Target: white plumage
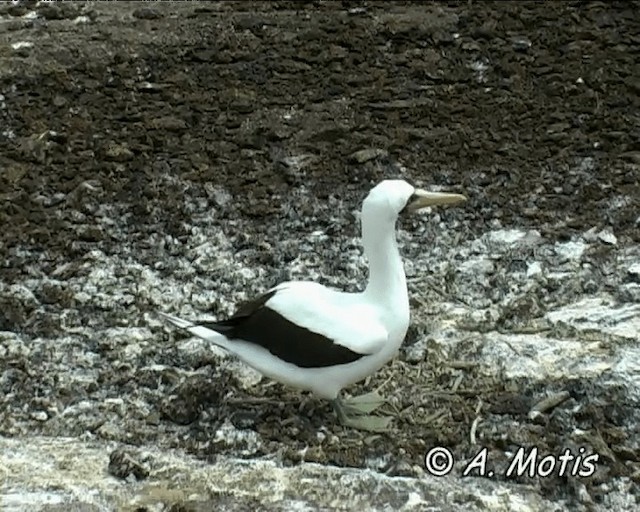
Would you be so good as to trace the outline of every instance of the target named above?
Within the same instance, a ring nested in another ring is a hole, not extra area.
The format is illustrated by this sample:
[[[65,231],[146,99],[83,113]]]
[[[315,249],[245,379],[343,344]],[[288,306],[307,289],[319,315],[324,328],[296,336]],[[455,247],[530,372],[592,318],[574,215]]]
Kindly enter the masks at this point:
[[[362,205],[362,242],[369,265],[369,279],[365,289],[357,293],[340,292],[310,281],[285,282],[273,288],[257,299],[240,307],[233,317],[219,322],[194,323],[161,313],[170,322],[192,334],[224,348],[265,375],[288,385],[313,392],[317,396],[331,400],[342,422],[355,427],[380,431],[387,426],[387,419],[363,415],[374,410],[377,404],[364,404],[347,406],[338,399],[339,392],[344,388],[363,379],[378,370],[395,356],[406,334],[409,324],[409,302],[404,271],[395,236],[395,225],[399,214],[438,204],[453,204],[465,200],[463,195],[422,191],[401,180],[386,180],[372,189]]]
[[[329,338],[332,342],[364,356],[353,362],[336,366],[312,367],[301,367],[274,356],[269,350],[258,344],[237,339],[231,340],[212,329],[182,321],[180,327],[187,329],[190,333],[224,348],[265,375],[291,386],[311,391],[322,399],[335,399],[341,389],[368,376],[385,363],[386,353],[397,349],[396,343],[388,343],[392,337],[388,327],[380,320],[381,312],[373,305],[363,302],[361,294],[350,294],[329,289],[315,282],[300,281],[283,283],[273,289],[277,293],[263,305],[280,314],[288,320],[308,330]],[[163,315],[177,325],[178,318]],[[263,335],[269,336],[268,326]],[[402,338],[395,336],[401,344]],[[401,324],[406,324],[402,318]]]

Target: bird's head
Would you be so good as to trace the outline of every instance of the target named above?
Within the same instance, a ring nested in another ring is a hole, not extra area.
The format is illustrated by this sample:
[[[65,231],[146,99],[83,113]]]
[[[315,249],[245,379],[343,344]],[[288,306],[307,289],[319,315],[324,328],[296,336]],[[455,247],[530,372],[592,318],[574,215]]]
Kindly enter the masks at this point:
[[[373,188],[369,193],[363,204],[363,212],[375,212],[377,218],[384,218],[394,222],[400,214],[411,213],[431,206],[453,204],[465,201],[466,197],[460,194],[428,191],[415,188],[404,180],[384,180]]]

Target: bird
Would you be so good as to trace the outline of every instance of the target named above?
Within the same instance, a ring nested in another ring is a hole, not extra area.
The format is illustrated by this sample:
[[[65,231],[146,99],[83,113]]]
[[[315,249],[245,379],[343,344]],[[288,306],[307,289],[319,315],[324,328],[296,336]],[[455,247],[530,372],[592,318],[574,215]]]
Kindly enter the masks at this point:
[[[410,322],[410,307],[405,273],[396,237],[397,218],[437,205],[453,205],[467,200],[462,194],[421,190],[401,179],[386,179],[372,188],[362,203],[360,220],[363,252],[368,263],[368,281],[361,291],[347,292],[307,280],[282,282],[253,299],[240,305],[230,317],[216,321],[192,322],[163,312],[159,315],[175,326],[224,349],[264,375],[291,387],[310,392],[317,397],[330,401],[340,423],[345,426],[372,432],[387,431],[393,418],[371,415],[384,401],[378,394],[368,393],[348,400],[340,399],[341,390],[375,373],[395,357],[406,335]]]

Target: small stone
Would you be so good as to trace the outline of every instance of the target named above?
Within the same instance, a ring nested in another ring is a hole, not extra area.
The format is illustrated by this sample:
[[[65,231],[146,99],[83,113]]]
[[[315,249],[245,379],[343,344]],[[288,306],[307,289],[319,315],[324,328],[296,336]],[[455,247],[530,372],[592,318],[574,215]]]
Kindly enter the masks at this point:
[[[528,230],[525,235],[520,241],[520,245],[532,247],[540,245],[543,243],[543,239],[540,233],[536,230]]]
[[[581,242],[567,241],[569,242],[561,243],[557,244],[555,248],[556,254],[566,261],[579,261],[587,247],[585,243]]]
[[[80,16],[76,17],[73,21],[73,24],[77,25],[82,24],[86,24],[92,22],[91,17],[82,15],[84,16]]]
[[[315,162],[316,159],[314,155],[310,154],[299,154],[301,155],[288,156],[284,157],[279,160],[282,164],[288,168],[296,171],[300,171],[311,163]]]
[[[56,95],[53,100],[53,102],[54,106],[59,107],[60,107],[64,106],[67,102],[67,101],[65,97],[60,95]]]
[[[105,157],[112,161],[119,162],[123,162],[128,161],[132,159],[134,155],[132,151],[128,148],[126,144],[121,144],[111,143],[107,148],[105,152]]]
[[[51,3],[47,2],[39,6],[37,10],[38,11],[38,15],[47,20],[61,20],[65,19],[65,11],[60,6],[55,3]]]
[[[388,151],[378,148],[369,148],[367,149],[359,150],[350,155],[350,159],[353,161],[361,164],[374,159],[388,156]]]
[[[618,288],[617,299],[621,302],[636,303],[640,303],[640,284],[636,283],[627,283],[622,285]]]
[[[80,240],[87,242],[98,242],[104,239],[104,234],[103,230],[101,226],[95,225],[83,225],[78,228],[77,233]]]
[[[495,265],[490,259],[486,258],[476,258],[464,262],[458,267],[458,271],[465,273],[471,273],[477,275],[487,275],[495,273]]]
[[[547,416],[543,413],[539,411],[533,410],[528,413],[528,417],[531,422],[537,425],[545,425],[548,423]]]
[[[258,371],[234,359],[228,359],[226,368],[232,376],[239,387],[246,390],[253,388],[262,381],[262,375]]]
[[[25,56],[28,54],[28,50],[32,48],[34,46],[32,42],[26,41],[19,41],[11,44],[12,49],[18,53],[18,55]]]
[[[159,407],[162,417],[175,423],[181,425],[189,425],[197,420],[206,404],[219,404],[224,390],[224,384],[218,381],[214,387],[208,379],[199,375],[189,378],[180,384],[167,396],[162,400]]]
[[[12,184],[16,184],[20,182],[23,177],[28,173],[28,169],[25,165],[18,163],[10,164],[4,167],[3,172],[3,176],[4,180]]]
[[[603,242],[609,245],[616,245],[617,243],[617,239],[613,232],[610,229],[606,228],[608,229],[603,229],[598,235],[598,239]]]
[[[48,420],[48,414],[44,411],[36,411],[31,413],[31,418],[35,420],[40,422],[44,422]]]
[[[542,267],[540,263],[536,261],[537,262],[532,262],[528,264],[526,273],[527,277],[532,277],[540,275],[542,272]]]
[[[594,226],[588,230],[584,233],[582,235],[583,240],[587,241],[588,242],[595,242],[598,238],[598,228]]]
[[[428,348],[426,339],[422,339],[404,348],[404,360],[409,363],[416,364],[420,362],[425,360]]]
[[[632,282],[639,283],[640,283],[640,263],[635,263],[630,265],[627,269],[628,280]]]
[[[67,290],[64,283],[56,281],[49,280],[47,281],[43,281],[39,289],[37,290],[38,298],[43,304],[48,304],[50,305],[63,303],[67,304],[70,294]]]
[[[145,19],[149,20],[161,18],[162,16],[157,10],[150,7],[143,7],[137,9],[132,13],[133,17],[140,19]]]
[[[83,291],[80,291],[75,294],[73,298],[80,304],[84,304],[88,303],[91,299],[91,295]]]
[[[461,44],[461,48],[466,51],[479,51],[481,48],[478,42],[474,41],[466,41]]]
[[[232,414],[230,420],[234,427],[240,430],[254,429],[259,420],[259,414],[255,411],[242,410],[238,410]]]
[[[122,479],[127,479],[133,476],[137,480],[141,480],[147,478],[150,471],[146,462],[138,454],[131,450],[117,449],[111,453],[108,468],[109,474]]]
[[[513,49],[517,51],[526,51],[530,49],[533,43],[527,38],[522,36],[516,36],[511,39]]]
[[[640,151],[628,151],[622,154],[619,156],[623,159],[636,164],[640,164]]]
[[[185,121],[176,117],[172,116],[165,116],[163,117],[155,118],[150,121],[149,124],[152,129],[160,130],[173,131],[181,131],[186,129],[187,125]]]
[[[106,440],[118,440],[122,435],[121,430],[114,425],[110,423],[105,423],[99,427],[95,432],[97,436],[101,439]]]

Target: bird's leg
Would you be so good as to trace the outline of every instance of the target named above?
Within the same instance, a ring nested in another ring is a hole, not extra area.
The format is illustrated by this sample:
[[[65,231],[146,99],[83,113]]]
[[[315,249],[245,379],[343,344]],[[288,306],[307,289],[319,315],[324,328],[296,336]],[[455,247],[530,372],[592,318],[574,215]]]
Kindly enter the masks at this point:
[[[356,406],[349,404],[345,404],[339,397],[331,401],[333,407],[339,420],[343,425],[361,430],[376,432],[384,432],[389,430],[389,425],[392,419],[391,417],[375,416],[365,414],[370,412],[379,406],[379,404],[373,409],[368,406]]]

